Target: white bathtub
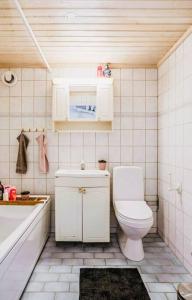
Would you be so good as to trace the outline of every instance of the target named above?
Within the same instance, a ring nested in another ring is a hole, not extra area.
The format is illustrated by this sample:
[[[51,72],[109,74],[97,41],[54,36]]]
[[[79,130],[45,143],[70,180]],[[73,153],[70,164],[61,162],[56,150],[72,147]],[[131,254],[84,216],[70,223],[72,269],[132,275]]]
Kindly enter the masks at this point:
[[[8,206],[0,205],[0,300],[16,300],[20,298],[30,276],[46,241],[47,240],[50,228],[50,199],[47,195],[44,203],[33,206]]]

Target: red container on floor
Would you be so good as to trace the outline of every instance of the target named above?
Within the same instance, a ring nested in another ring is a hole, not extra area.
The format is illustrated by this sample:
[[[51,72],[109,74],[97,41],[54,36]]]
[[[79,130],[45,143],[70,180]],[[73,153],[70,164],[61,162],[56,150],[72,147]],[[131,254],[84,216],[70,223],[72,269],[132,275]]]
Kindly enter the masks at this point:
[[[9,201],[16,201],[16,187],[12,187],[10,188],[9,197]]]

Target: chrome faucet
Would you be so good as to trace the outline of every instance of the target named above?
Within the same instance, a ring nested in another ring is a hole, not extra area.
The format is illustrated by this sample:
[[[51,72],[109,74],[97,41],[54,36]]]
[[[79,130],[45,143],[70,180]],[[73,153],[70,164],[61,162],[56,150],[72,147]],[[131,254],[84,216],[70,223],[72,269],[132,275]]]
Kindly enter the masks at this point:
[[[82,160],[81,159],[80,168],[81,170],[85,170],[86,166],[84,161]]]

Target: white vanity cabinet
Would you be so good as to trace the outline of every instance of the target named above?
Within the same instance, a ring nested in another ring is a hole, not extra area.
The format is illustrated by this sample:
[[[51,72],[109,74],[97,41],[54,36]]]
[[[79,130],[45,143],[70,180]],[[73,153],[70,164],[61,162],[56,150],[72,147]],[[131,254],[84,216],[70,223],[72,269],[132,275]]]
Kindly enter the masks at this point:
[[[83,196],[83,242],[109,242],[109,226],[110,228],[109,219],[109,187],[95,187],[93,188],[86,188],[86,192]]]
[[[64,241],[62,240],[71,241],[82,241],[82,197],[77,188],[74,187],[56,186],[55,193],[55,214],[56,236],[56,241]]]
[[[72,241],[95,242],[109,242],[110,238],[110,174],[106,171],[93,170],[85,171],[76,170],[78,172],[69,174],[70,170],[60,170],[56,172],[55,187],[55,231],[56,241]]]

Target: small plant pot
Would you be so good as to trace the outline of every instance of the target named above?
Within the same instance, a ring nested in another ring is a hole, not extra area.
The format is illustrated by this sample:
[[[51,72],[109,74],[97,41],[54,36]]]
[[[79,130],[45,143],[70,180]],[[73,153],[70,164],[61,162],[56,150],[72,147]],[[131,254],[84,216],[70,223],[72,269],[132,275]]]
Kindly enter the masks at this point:
[[[107,162],[103,160],[99,161],[98,162],[99,170],[105,170],[106,168],[106,166]]]
[[[25,192],[21,192],[21,199],[24,200],[28,200],[30,196],[30,192],[28,191],[23,191]]]

